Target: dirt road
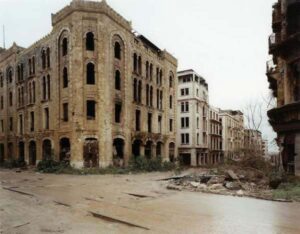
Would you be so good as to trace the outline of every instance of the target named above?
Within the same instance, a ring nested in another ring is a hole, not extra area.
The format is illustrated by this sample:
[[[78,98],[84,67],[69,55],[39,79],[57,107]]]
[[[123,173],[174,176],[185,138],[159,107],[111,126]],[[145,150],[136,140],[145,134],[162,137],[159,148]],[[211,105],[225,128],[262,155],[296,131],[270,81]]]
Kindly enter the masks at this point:
[[[46,175],[28,171],[19,173],[14,171],[0,170],[0,233],[84,233],[170,233],[270,233],[300,233],[300,224],[299,220],[300,210],[300,203],[284,203],[265,201],[247,198],[243,198],[187,192],[165,190],[167,182],[157,180],[168,176],[172,173],[157,173],[133,175],[74,176],[70,175]]]

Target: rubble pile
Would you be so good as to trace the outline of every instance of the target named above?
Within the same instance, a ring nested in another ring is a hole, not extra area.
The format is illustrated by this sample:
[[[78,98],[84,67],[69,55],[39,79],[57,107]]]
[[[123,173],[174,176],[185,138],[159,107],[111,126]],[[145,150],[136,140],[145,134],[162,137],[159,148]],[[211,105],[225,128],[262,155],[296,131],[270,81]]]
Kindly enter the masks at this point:
[[[235,171],[231,169],[224,169],[200,170],[187,175],[174,177],[169,178],[169,182],[166,189],[175,190],[185,190],[199,192],[203,192],[217,194],[239,196],[244,196],[258,198],[262,199],[273,200],[272,195],[272,191],[269,187],[269,182],[267,176],[262,172],[256,169],[251,168],[245,169],[246,168],[240,169],[235,168]]]

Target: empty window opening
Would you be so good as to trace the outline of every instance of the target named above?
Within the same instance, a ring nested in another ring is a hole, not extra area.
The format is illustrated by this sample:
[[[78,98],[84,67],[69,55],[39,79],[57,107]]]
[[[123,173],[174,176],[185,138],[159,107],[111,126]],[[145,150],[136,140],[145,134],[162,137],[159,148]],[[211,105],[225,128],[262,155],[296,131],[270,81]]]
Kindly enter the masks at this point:
[[[42,146],[42,154],[43,160],[47,160],[52,159],[52,145],[50,140],[44,140]]]
[[[159,115],[158,118],[158,132],[161,133],[162,131],[162,116]]]
[[[147,120],[148,124],[148,132],[151,133],[152,131],[152,113],[148,113],[148,122]]]
[[[142,81],[139,81],[138,86],[138,102],[141,103],[142,103]]]
[[[142,141],[140,140],[134,140],[133,144],[132,145],[132,154],[136,157],[137,157],[141,156],[141,152],[142,154],[141,149]]]
[[[92,32],[88,32],[86,35],[86,50],[90,51],[94,51],[95,46],[94,43],[94,34]]]
[[[47,60],[47,66],[49,69],[51,64],[50,57],[50,48],[47,48],[46,54]]]
[[[137,90],[138,92],[137,87],[137,81],[138,80],[134,79],[133,86],[133,98],[136,103],[138,100],[138,95],[136,94],[138,94]]]
[[[68,122],[69,118],[68,111],[68,103],[63,103],[63,120],[64,122]]]
[[[174,162],[175,158],[175,143],[171,142],[170,144],[169,142],[169,160],[170,162]]]
[[[95,67],[93,63],[88,63],[87,66],[87,75],[86,73],[87,79],[87,84],[93,85],[94,83],[95,85]]]
[[[121,74],[119,70],[116,70],[115,75],[115,89],[117,90],[121,90]]]
[[[44,128],[48,130],[49,128],[49,108],[45,108],[44,111]]]
[[[98,167],[99,165],[99,144],[97,139],[93,138],[87,138],[84,143],[83,154],[84,163],[84,167],[89,168],[94,167]]]
[[[68,86],[68,71],[66,67],[63,69],[63,88],[67,88]]]
[[[115,106],[115,122],[117,123],[121,123],[121,118],[122,104],[118,103],[116,103]]]
[[[124,165],[124,145],[125,143],[123,139],[117,138],[118,139],[114,139],[113,146],[113,162],[114,166],[121,167],[125,166]]]
[[[70,153],[71,148],[70,141],[68,138],[62,138],[60,141],[60,153],[59,157],[60,161],[66,162],[69,163],[71,159],[71,153],[70,155],[71,151]]]
[[[135,115],[135,121],[136,119],[135,124],[136,131],[140,131],[141,129],[140,123],[141,115],[141,111],[140,110],[136,110]]]
[[[152,155],[152,141],[147,141],[146,145],[145,146],[145,156],[147,159],[151,159]]]
[[[121,58],[121,46],[119,42],[115,42],[114,49],[114,56],[115,58],[120,60]]]
[[[36,165],[36,143],[34,141],[30,141],[29,146],[29,165],[34,165],[32,166]]]
[[[34,131],[35,121],[35,117],[34,112],[30,112],[30,131],[33,132]]]
[[[20,162],[25,162],[25,146],[24,142],[19,142],[19,159],[18,157],[19,161]]]
[[[67,38],[64,38],[62,42],[62,55],[65,56],[68,54],[68,42]]]
[[[42,50],[42,56],[41,54],[42,64],[42,68],[45,69],[46,67],[46,51],[44,50]]]
[[[87,120],[95,120],[96,116],[96,102],[92,100],[88,100],[87,103]]]
[[[138,69],[138,58],[136,53],[134,53],[133,58],[133,71],[137,73]]]
[[[158,157],[162,157],[162,149],[163,143],[159,142],[158,142],[156,146],[156,156]]]

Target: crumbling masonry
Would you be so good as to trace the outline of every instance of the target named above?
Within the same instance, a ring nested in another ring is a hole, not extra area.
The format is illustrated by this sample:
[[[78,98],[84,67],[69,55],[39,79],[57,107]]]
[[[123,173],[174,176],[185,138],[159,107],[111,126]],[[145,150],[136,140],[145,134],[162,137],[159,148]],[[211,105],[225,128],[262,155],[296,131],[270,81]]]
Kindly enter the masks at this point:
[[[176,122],[177,60],[166,51],[162,51],[145,37],[134,33],[130,23],[108,6],[105,1],[100,2],[73,0],[70,4],[57,13],[52,15],[52,32],[28,48],[22,48],[14,44],[10,49],[0,49],[0,160],[18,159],[34,165],[40,160],[53,157],[57,160],[68,160],[77,167],[120,165],[126,164],[131,156],[161,157],[165,160],[173,160],[176,155],[175,141],[176,133]]]

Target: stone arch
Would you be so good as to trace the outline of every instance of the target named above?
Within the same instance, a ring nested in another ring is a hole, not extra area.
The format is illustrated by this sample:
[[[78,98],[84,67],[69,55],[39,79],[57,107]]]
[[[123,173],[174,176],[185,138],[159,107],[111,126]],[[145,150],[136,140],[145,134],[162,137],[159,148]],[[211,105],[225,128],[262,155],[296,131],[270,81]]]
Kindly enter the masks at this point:
[[[120,138],[118,137],[114,139],[113,144],[113,158],[114,166],[124,166],[124,150],[125,142],[123,138]]]
[[[52,143],[50,139],[44,139],[42,143],[42,159],[44,160],[48,160],[52,159]]]
[[[7,158],[9,159],[13,159],[14,158],[13,153],[14,155],[13,147],[13,143],[11,142],[8,143]]]
[[[169,160],[170,162],[174,162],[175,160],[175,143],[174,142],[170,142],[169,145]]]
[[[118,34],[114,34],[112,37],[112,43],[114,54],[114,58],[120,60],[124,60],[125,45],[124,41],[120,35]]]
[[[156,155],[157,157],[161,157],[162,159],[163,154],[162,156],[163,143],[160,141],[158,141],[156,145]]]
[[[91,31],[90,31],[86,33],[85,38],[86,50],[90,51],[94,51],[95,49],[95,36],[93,32]]]
[[[0,143],[0,163],[3,163],[4,161],[4,157],[5,159],[4,155],[5,151],[4,153],[4,144],[2,143]]]
[[[25,162],[25,143],[22,141],[20,141],[18,145],[19,154],[18,157],[18,161],[21,162]]]
[[[90,61],[86,64],[86,83],[89,84],[94,84],[96,83],[95,76],[95,66],[94,62]]]
[[[98,139],[94,138],[90,137],[92,138],[86,138],[84,142],[83,154],[84,166],[84,167],[89,168],[94,167],[98,167],[99,165],[99,144]]]
[[[68,54],[69,50],[70,41],[69,40],[69,36],[70,30],[66,28],[62,29],[59,35],[58,40],[59,55],[62,56],[66,56]]]
[[[141,148],[143,144],[143,143],[141,139],[135,139],[132,143],[132,153],[134,157],[138,157],[141,156],[142,152],[141,153]]]
[[[60,142],[60,147],[59,160],[62,161],[69,162],[70,160],[70,156],[71,146],[69,138],[65,137],[63,137],[62,139],[61,137],[59,144]]]
[[[32,166],[36,165],[36,142],[32,140],[32,141],[29,142],[29,165],[34,165]]]
[[[152,140],[148,140],[145,145],[145,156],[147,159],[151,159],[153,153],[152,150],[153,142]]]

